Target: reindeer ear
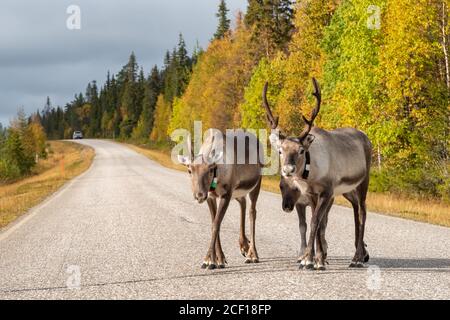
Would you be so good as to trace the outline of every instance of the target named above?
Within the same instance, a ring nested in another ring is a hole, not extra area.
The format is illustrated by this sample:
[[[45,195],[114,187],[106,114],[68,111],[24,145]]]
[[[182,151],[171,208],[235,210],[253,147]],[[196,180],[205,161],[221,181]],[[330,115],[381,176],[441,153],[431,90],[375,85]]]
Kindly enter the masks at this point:
[[[188,166],[192,163],[191,162],[189,158],[189,157],[181,155],[178,155],[178,159],[179,163],[183,165]]]
[[[315,136],[310,134],[308,134],[305,138],[302,144],[302,146],[306,149],[308,149],[315,139]]]
[[[217,151],[213,148],[211,152],[208,157],[208,164],[216,164],[222,160],[223,155],[223,151],[215,152]]]

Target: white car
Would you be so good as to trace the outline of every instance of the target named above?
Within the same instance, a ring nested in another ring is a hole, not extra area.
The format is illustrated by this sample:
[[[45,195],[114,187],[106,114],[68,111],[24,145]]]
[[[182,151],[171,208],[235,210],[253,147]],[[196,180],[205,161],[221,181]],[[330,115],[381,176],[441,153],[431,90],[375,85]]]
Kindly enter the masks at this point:
[[[73,139],[75,140],[79,139],[83,139],[83,135],[81,131],[75,131],[73,134]]]

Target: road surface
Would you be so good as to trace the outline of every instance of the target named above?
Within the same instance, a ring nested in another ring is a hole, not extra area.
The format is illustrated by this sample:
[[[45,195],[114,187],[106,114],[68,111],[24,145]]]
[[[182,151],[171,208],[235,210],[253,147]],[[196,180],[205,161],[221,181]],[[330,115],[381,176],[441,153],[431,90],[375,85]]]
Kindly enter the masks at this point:
[[[237,201],[232,204],[224,219],[221,237],[228,264],[227,269],[208,271],[200,268],[210,240],[210,218],[206,203],[200,206],[193,200],[187,174],[167,169],[124,146],[111,142],[86,140],[81,142],[96,149],[96,157],[91,168],[42,204],[5,229],[0,232],[0,299],[255,299],[383,299],[450,298],[450,229],[369,213],[367,221],[366,241],[372,258],[367,269],[351,269],[347,267],[354,253],[353,240],[353,212],[349,209],[336,206],[331,211],[327,233],[330,263],[326,271],[300,271],[296,263],[299,237],[296,214],[282,213],[280,195],[262,192],[258,203],[257,234],[257,247],[261,260],[260,264],[245,264],[238,245],[239,211]]]

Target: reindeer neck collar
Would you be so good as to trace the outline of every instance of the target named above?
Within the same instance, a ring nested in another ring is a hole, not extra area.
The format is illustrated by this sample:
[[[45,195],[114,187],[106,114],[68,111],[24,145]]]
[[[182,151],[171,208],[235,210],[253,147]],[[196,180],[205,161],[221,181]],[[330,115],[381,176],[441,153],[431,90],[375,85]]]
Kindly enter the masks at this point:
[[[307,180],[309,176],[310,172],[310,164],[311,162],[310,155],[309,151],[306,151],[305,154],[305,160],[304,169],[302,175],[302,179]]]
[[[210,192],[214,192],[216,190],[218,181],[217,172],[217,167],[215,167],[214,170],[214,174],[212,182],[210,186]]]

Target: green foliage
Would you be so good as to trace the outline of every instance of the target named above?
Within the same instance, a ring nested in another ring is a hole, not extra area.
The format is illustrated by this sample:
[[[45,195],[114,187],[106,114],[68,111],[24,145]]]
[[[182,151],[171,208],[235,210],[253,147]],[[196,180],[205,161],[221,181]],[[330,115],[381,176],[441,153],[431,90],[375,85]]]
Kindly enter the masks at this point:
[[[285,50],[291,38],[294,27],[293,28],[292,20],[294,13],[293,6],[292,8],[293,1],[289,0],[249,0],[248,3],[247,13],[245,17],[245,23],[252,31],[252,39],[261,49],[266,57],[271,57],[279,50]]]
[[[227,15],[229,11],[226,5],[226,4],[225,0],[221,0],[219,6],[218,12],[216,16],[219,20],[219,22],[216,33],[214,35],[214,39],[220,39],[227,35],[229,33],[230,29],[230,24],[231,20],[227,17]]]
[[[46,157],[46,137],[38,118],[31,119],[27,119],[23,110],[20,110],[16,118],[6,132],[2,129],[0,133],[0,181],[8,181],[13,180],[30,173],[32,169],[36,164],[36,157]]]
[[[261,96],[264,82],[270,82],[268,97],[273,110],[280,118],[280,126],[286,134],[297,135],[303,126],[302,114],[308,116],[315,103],[312,93],[311,77],[319,78],[323,95],[322,109],[315,123],[326,129],[350,126],[366,131],[374,146],[374,167],[370,188],[374,191],[406,192],[439,197],[450,200],[450,138],[450,123],[449,8],[450,0],[416,0],[412,6],[410,0],[307,0],[294,2],[287,0],[249,0],[247,14],[238,16],[235,29],[231,31],[226,4],[223,0],[219,3],[217,32],[206,51],[197,46],[191,57],[187,52],[185,41],[180,34],[177,47],[166,53],[162,69],[153,68],[147,79],[134,54],[118,74],[112,75],[108,72],[106,83],[99,89],[94,81],[90,83],[85,95],[79,94],[63,108],[51,106],[50,98],[38,116],[50,139],[69,138],[74,130],[82,130],[87,136],[132,138],[144,142],[150,137],[149,144],[168,145],[168,135],[177,128],[192,129],[194,121],[202,120],[203,129],[214,128],[222,130],[239,126],[256,129],[267,127]],[[380,11],[380,28],[368,27],[378,7]],[[10,143],[19,155],[20,147],[12,135]],[[5,149],[7,139],[0,131],[0,141]],[[0,167],[5,167],[5,157],[0,157]]]
[[[160,82],[161,84],[160,75],[156,65],[152,70],[152,71],[146,83],[144,83],[144,95],[142,101],[142,111],[137,125],[133,131],[132,138],[135,140],[140,140],[144,141],[149,138],[149,136],[153,127],[153,121],[156,103],[157,103],[157,98],[160,91]]]
[[[151,140],[160,142],[169,140],[167,135],[169,123],[171,116],[172,111],[171,108],[171,103],[165,100],[164,96],[160,95],[158,98],[154,119],[154,124],[152,132],[150,136]]]
[[[285,63],[285,58],[283,54],[279,54],[276,59],[270,62],[265,58],[261,60],[258,66],[253,73],[251,80],[245,91],[245,101],[240,107],[242,118],[241,126],[245,128],[259,129],[266,128],[267,122],[264,109],[262,107],[262,93],[265,83],[269,82],[268,99],[270,104],[277,105],[279,94],[285,79],[283,64]],[[274,108],[273,112],[278,112]]]
[[[250,41],[251,35],[242,21],[238,21],[236,29],[227,37],[213,41],[206,52],[201,55],[197,64],[194,68],[189,84],[183,96],[174,105],[174,109],[169,128],[172,130],[176,128],[192,129],[194,120],[201,120],[204,128],[216,128],[220,130],[225,130],[239,125],[240,121],[239,105],[244,101],[244,88],[249,83],[253,69],[258,63],[256,46]]]

